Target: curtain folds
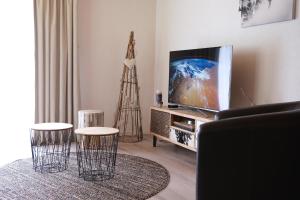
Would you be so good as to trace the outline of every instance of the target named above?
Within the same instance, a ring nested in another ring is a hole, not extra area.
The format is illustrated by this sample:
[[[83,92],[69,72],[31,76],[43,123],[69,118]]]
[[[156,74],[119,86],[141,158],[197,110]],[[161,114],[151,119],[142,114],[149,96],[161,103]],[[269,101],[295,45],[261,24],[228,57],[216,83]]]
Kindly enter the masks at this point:
[[[36,69],[35,112],[35,123],[48,122],[62,122],[71,123],[77,126],[77,113],[79,102],[79,81],[77,59],[77,0],[34,0],[35,18]]]

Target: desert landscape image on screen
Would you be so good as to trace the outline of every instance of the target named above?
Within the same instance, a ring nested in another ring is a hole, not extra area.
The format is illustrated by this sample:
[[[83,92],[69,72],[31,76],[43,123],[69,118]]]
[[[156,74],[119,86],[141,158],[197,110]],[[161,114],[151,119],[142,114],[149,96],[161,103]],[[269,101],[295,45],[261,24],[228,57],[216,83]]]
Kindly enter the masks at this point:
[[[170,60],[169,85],[169,102],[172,102],[184,105],[214,110],[219,110],[218,93],[218,62],[216,61],[205,58],[183,58],[181,59]]]

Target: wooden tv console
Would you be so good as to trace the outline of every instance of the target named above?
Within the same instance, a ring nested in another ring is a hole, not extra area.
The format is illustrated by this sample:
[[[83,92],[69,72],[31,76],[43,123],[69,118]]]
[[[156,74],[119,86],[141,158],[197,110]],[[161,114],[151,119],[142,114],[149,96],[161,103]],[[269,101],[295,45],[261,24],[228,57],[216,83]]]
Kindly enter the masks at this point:
[[[194,111],[186,109],[179,108],[171,109],[167,107],[151,107],[151,116],[150,131],[153,136],[153,147],[156,147],[157,138],[168,141],[177,145],[188,149],[196,152],[197,146],[197,139],[199,131],[200,125],[204,123],[214,121],[214,113],[206,111]]]

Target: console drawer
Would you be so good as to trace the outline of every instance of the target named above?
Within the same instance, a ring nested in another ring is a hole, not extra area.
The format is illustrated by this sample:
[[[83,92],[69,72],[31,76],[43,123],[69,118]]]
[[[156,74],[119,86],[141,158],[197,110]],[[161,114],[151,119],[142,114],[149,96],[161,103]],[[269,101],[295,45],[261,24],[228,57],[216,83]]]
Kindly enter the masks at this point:
[[[155,110],[151,110],[151,121],[150,128],[151,132],[167,137],[169,137],[170,124],[171,120],[171,115],[168,113]]]

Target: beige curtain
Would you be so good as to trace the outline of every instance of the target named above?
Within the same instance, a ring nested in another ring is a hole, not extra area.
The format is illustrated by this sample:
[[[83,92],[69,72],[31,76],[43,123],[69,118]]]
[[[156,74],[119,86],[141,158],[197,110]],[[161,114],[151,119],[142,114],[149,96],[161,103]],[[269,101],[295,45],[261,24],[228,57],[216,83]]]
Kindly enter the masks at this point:
[[[77,7],[77,0],[34,0],[35,18],[35,31],[36,53],[36,76],[35,119],[36,123],[47,122],[65,122],[77,125],[77,116],[79,93],[79,86],[77,59],[77,29],[76,25]]]

